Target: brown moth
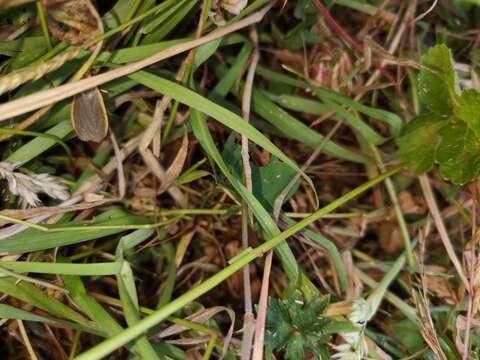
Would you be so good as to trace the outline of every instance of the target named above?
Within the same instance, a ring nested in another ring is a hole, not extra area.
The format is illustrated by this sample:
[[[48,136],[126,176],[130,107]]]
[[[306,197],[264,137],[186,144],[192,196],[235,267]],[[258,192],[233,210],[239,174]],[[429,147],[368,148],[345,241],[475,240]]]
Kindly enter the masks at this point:
[[[88,141],[99,142],[107,135],[108,127],[108,117],[103,98],[98,88],[94,88],[74,96],[72,104],[71,115],[72,125],[79,138],[83,141]]]

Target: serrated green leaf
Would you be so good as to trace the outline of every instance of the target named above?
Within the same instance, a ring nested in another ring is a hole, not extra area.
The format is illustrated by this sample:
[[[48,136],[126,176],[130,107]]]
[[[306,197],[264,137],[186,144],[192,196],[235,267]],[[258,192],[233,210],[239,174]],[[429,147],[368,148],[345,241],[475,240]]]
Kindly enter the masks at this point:
[[[284,300],[269,298],[267,310],[265,341],[267,348],[275,350],[285,350],[285,359],[304,359],[304,350],[307,349],[314,355],[315,359],[328,359],[328,353],[323,344],[330,340],[330,335],[324,332],[327,324],[331,323],[331,319],[321,315],[323,311],[329,302],[329,297],[317,297],[305,305],[302,294],[299,290],[295,289],[294,291],[283,295],[288,297]]]
[[[432,112],[442,116],[447,116],[451,114],[453,109],[458,88],[456,76],[453,65],[453,61],[451,53],[446,45],[442,44],[430,48],[426,54],[422,57],[422,64],[430,69],[422,69],[419,76],[419,95],[421,102],[425,104]]]
[[[458,185],[462,185],[473,180],[480,172],[480,141],[475,135],[475,133],[462,122],[456,122],[441,129],[440,134],[441,139],[437,149],[435,159],[438,163],[440,168],[440,173],[442,177]]]
[[[434,162],[435,153],[439,140],[439,132],[442,127],[446,125],[446,120],[432,113],[427,113],[421,115],[414,119],[404,128],[398,141],[399,149],[399,156],[408,168],[416,174],[420,174],[430,170]]]
[[[292,333],[289,323],[288,309],[282,301],[271,297],[268,302],[268,308],[266,320],[266,326],[267,330],[265,335],[266,343],[269,344],[272,349],[282,348],[289,340]]]
[[[464,90],[458,100],[458,106],[454,108],[454,113],[457,117],[466,122],[469,128],[474,132],[477,137],[480,137],[480,94],[477,90],[473,89]]]

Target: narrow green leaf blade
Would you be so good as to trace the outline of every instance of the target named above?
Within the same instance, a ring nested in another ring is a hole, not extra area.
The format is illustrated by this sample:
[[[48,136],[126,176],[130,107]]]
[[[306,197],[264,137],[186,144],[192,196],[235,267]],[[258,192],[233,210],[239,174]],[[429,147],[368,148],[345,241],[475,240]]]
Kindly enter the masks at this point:
[[[17,279],[10,277],[0,278],[0,292],[16,298],[50,313],[51,314],[61,318],[68,319],[82,325],[89,326],[89,322],[81,315],[56,299],[47,295],[41,290],[33,284],[26,282],[18,282]]]
[[[49,228],[56,229],[64,227],[79,226],[85,226],[84,230],[50,232],[46,232],[31,228],[14,235],[0,242],[0,251],[15,254],[47,249],[74,244],[104,237],[123,232],[127,230],[118,227],[107,229],[89,229],[89,226],[113,226],[133,224],[144,224],[148,222],[148,218],[130,215],[117,208],[113,208],[94,218],[93,222],[71,222],[60,224],[48,225]]]
[[[174,99],[212,117],[224,125],[241,134],[245,135],[253,142],[260,146],[285,163],[297,171],[302,172],[297,164],[288,157],[263,134],[236,114],[193,91],[185,87],[145,71],[139,71],[129,75],[130,78],[144,85],[162,93],[170,96]],[[305,179],[309,182],[313,189],[315,189],[310,179],[304,174]]]

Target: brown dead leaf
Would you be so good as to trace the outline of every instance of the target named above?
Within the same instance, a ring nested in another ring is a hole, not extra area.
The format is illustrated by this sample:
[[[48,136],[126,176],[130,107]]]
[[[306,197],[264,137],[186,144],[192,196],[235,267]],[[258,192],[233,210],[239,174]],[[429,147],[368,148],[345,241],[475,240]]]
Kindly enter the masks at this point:
[[[450,303],[457,303],[456,295],[451,286],[449,282],[448,277],[434,274],[447,274],[447,269],[440,266],[430,265],[428,268],[428,273],[425,274],[424,279],[426,285],[429,291],[437,297],[445,300],[449,300]]]
[[[169,167],[166,171],[164,177],[163,177],[161,186],[158,192],[161,193],[165,191],[176,179],[180,174],[183,168],[186,158],[187,158],[189,141],[188,140],[188,134],[189,133],[185,132],[181,145],[176,156],[173,161]]]
[[[410,192],[406,191],[402,191],[398,196],[399,203],[402,211],[405,214],[423,214],[426,212],[427,208],[425,201],[423,197],[414,197]],[[395,213],[392,209],[392,215]]]
[[[392,221],[380,223],[378,231],[379,241],[381,247],[386,253],[391,254],[403,250],[404,246],[404,242],[399,228],[397,223]]]
[[[46,11],[48,25],[52,35],[72,45],[81,45],[87,43],[102,32],[98,27],[96,15],[91,11],[95,9],[89,0],[43,0],[42,3]]]

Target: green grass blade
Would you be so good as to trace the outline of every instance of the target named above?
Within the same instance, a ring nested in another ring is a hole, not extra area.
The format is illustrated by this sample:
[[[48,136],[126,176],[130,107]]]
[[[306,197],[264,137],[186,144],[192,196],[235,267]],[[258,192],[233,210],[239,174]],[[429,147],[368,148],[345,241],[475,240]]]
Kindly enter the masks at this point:
[[[312,240],[325,249],[329,254],[331,258],[336,271],[338,275],[339,284],[342,291],[347,291],[347,276],[346,272],[345,267],[338,249],[334,243],[320,234],[308,229],[302,231],[303,235]],[[284,215],[283,220],[288,224],[286,225],[292,226],[297,223]]]
[[[112,275],[116,274],[120,271],[121,263],[119,262],[97,263],[82,264],[62,263],[49,263],[41,262],[19,261],[0,261],[0,266],[7,269],[18,272],[41,273],[46,274],[73,275],[84,276],[91,276]]]
[[[240,134],[247,136],[250,140],[268,151],[273,155],[287,164],[297,171],[301,172],[297,164],[287,156],[267,138],[259,131],[249,124],[236,114],[207,99],[199,94],[174,82],[162,78],[156,75],[144,71],[140,71],[133,74],[129,75],[130,78],[152,89],[160,92],[198,111],[208,115]],[[309,183],[313,189],[315,189],[310,179],[305,175],[304,176]]]
[[[93,226],[97,225],[101,226],[116,225],[143,224],[148,222],[148,218],[129,215],[117,208],[115,208],[105,212],[99,216],[95,217],[93,221],[70,222],[61,224],[49,225],[45,225],[51,229],[61,229],[62,227],[79,226],[84,226],[86,230],[80,231],[69,231],[45,232],[35,229],[29,228],[4,240],[0,241],[0,251],[12,254],[18,254],[47,249],[74,244],[104,237],[122,232],[127,230],[119,228],[95,230],[89,230],[89,225]]]
[[[52,297],[48,296],[36,286],[30,283],[24,282],[19,282],[15,279],[10,277],[0,277],[0,292],[2,293],[16,298],[50,313],[51,314],[58,317],[70,320],[87,327],[91,327],[88,321],[80,314],[61,302]]]

